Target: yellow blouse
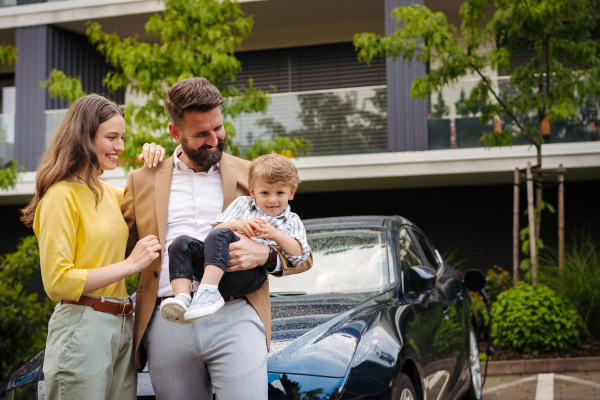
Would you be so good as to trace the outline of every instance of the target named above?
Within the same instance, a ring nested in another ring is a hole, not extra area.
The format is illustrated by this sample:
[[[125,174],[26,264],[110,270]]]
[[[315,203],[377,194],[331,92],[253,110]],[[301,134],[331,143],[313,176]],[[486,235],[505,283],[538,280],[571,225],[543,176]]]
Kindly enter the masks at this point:
[[[124,190],[102,182],[103,196],[96,209],[94,195],[86,184],[61,181],[51,186],[38,204],[34,220],[33,228],[39,243],[42,280],[47,294],[52,301],[69,300],[79,300],[87,279],[87,270],[107,266],[124,260],[128,234],[128,229],[120,211]],[[90,293],[95,295],[119,297],[127,296],[124,279]]]

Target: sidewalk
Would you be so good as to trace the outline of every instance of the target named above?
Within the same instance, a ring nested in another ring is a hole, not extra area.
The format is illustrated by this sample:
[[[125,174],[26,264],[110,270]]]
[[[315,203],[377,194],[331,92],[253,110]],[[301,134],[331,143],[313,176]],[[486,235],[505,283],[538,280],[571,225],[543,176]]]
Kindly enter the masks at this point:
[[[591,372],[554,374],[554,373],[531,375],[508,375],[488,376],[483,391],[483,400],[499,399],[522,400],[594,400],[600,399],[600,370]]]

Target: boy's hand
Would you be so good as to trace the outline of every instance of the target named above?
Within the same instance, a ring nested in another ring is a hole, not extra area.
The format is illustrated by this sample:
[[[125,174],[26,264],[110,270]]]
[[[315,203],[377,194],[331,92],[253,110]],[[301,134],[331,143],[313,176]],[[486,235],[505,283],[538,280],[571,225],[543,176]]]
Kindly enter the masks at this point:
[[[260,227],[256,221],[257,220],[248,219],[246,220],[233,221],[226,223],[232,231],[237,231],[245,233],[248,237],[256,237],[255,232],[259,231]]]
[[[258,227],[257,232],[263,233],[258,237],[261,239],[268,239],[277,242],[277,239],[282,232],[274,227],[263,218],[257,218],[254,220]]]

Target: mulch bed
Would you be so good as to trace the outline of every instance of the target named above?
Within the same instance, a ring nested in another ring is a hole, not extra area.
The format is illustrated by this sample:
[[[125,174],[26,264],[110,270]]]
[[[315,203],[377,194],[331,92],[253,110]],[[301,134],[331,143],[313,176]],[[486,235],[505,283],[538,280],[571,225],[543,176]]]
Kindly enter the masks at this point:
[[[495,353],[491,360],[494,361],[518,360],[529,359],[547,359],[564,358],[587,357],[591,357],[600,356],[600,336],[587,336],[582,338],[580,346],[567,351],[563,351],[547,353],[541,353],[536,356],[532,354],[527,354],[503,350],[494,345]],[[481,342],[479,345],[480,352],[484,352],[487,347],[487,342]]]

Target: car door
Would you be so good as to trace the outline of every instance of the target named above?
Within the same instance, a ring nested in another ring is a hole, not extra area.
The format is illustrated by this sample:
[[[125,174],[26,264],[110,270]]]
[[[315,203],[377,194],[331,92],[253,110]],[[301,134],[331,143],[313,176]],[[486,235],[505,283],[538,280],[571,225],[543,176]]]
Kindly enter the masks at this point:
[[[425,372],[425,383],[428,400],[445,400],[449,397],[451,376],[457,361],[452,342],[455,334],[452,330],[450,303],[437,283],[436,286],[428,296],[422,296],[418,305],[420,309],[418,316],[419,322],[425,339],[428,343],[426,361],[424,368]],[[438,277],[443,273],[442,268],[433,248],[423,233],[417,229],[411,229],[419,251],[422,264],[435,270]]]

